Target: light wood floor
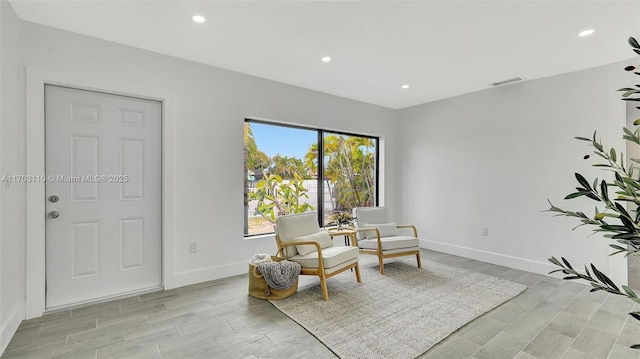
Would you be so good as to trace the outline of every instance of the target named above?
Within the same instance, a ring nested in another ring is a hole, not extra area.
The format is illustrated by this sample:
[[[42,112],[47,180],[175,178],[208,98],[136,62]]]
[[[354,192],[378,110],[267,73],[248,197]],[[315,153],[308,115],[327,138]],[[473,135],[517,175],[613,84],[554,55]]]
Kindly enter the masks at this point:
[[[267,302],[247,296],[247,279],[245,275],[68,310],[48,314],[43,317],[24,321],[1,359],[18,358],[303,358],[335,358],[333,354],[311,335]],[[512,358],[524,359],[573,358],[640,358],[640,351],[628,349],[631,344],[640,343],[640,323],[626,315],[635,307],[629,299],[598,293],[590,293],[585,285],[432,251],[423,251],[422,258],[522,283],[529,287],[524,293],[467,325],[424,354],[421,358],[462,358],[489,359]],[[377,266],[377,257],[361,255],[361,265]],[[304,276],[300,286],[312,285],[317,279]]]

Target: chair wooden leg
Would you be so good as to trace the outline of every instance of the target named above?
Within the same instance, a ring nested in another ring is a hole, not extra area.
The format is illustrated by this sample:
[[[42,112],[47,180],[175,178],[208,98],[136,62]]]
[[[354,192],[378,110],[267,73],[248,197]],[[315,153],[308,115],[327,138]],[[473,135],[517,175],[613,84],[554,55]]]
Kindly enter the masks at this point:
[[[421,261],[420,252],[419,250],[416,254],[418,268],[421,268]]]
[[[361,278],[359,268],[359,263],[356,263],[355,270],[357,282],[361,283]]]
[[[380,272],[383,276],[384,274],[384,268],[383,257],[381,256],[379,256],[379,260]]]
[[[323,276],[320,277],[322,292],[323,300],[328,301],[328,291],[327,287],[326,278]]]

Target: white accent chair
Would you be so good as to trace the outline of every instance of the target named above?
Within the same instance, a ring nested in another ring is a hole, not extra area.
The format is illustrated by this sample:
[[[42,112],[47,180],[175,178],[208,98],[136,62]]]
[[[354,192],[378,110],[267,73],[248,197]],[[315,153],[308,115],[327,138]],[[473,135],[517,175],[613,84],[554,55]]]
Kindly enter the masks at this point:
[[[359,249],[354,244],[347,246],[334,246],[333,241],[326,230],[320,228],[317,221],[317,215],[314,211],[309,213],[281,216],[276,219],[276,240],[278,248],[277,255],[288,260],[301,264],[301,274],[318,276],[321,283],[323,300],[328,300],[328,292],[326,280],[335,275],[348,270],[354,268],[357,282],[361,282],[358,260]]]
[[[417,260],[417,264],[420,269],[421,265],[419,241],[417,235],[417,231],[414,225],[407,224],[403,225],[398,225],[392,221],[389,209],[386,207],[357,207],[353,209],[353,214],[356,219],[357,243],[360,253],[377,255],[379,259],[380,273],[384,275],[384,266],[383,259],[388,258],[411,255],[415,255]]]

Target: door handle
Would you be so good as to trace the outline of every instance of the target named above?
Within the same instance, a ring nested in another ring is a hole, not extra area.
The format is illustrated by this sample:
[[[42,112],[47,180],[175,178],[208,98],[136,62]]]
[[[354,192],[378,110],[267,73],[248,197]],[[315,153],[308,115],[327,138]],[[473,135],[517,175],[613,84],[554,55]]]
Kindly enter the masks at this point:
[[[59,212],[55,211],[51,211],[48,213],[48,217],[52,219],[55,219],[59,217]]]

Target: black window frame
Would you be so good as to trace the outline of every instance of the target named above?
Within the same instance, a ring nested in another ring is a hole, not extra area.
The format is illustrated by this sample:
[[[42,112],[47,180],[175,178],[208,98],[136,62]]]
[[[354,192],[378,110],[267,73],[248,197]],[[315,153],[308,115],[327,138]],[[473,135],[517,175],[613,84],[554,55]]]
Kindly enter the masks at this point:
[[[275,122],[261,119],[245,118],[243,123],[254,123],[273,126],[277,126],[303,130],[313,131],[317,132],[318,163],[317,176],[317,206],[316,210],[318,223],[322,228],[324,220],[324,137],[326,133],[347,136],[353,136],[371,139],[375,140],[375,179],[374,206],[377,206],[379,202],[379,172],[380,150],[380,136],[375,136],[355,133],[344,131],[339,131],[316,127]],[[270,233],[250,234],[244,233],[244,238],[250,238],[260,236],[270,235],[275,232],[268,232]],[[247,168],[243,168],[244,176],[247,177]],[[244,213],[245,221],[248,219],[248,213]],[[242,189],[246,195],[247,188]]]

